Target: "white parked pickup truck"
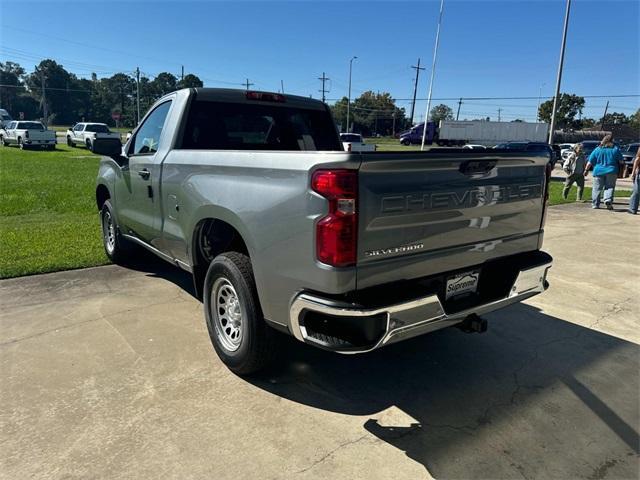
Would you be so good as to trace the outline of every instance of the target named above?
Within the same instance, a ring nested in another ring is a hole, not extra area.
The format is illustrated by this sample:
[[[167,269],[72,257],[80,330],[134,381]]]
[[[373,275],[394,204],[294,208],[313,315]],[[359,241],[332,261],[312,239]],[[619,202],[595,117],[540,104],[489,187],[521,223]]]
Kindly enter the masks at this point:
[[[342,143],[344,151],[351,152],[372,152],[376,151],[376,144],[366,144],[362,136],[363,135],[351,133],[341,133],[340,136],[340,140]]]
[[[17,145],[22,149],[30,147],[40,147],[54,150],[56,143],[56,133],[52,130],[48,130],[41,122],[35,121],[11,121],[6,127],[0,130],[0,142],[4,147],[13,144]]]
[[[81,144],[91,151],[93,151],[93,143],[98,138],[103,139],[116,138],[120,141],[120,134],[115,132],[111,132],[106,124],[102,123],[88,123],[82,122],[76,124],[66,132],[67,144],[70,148]]]

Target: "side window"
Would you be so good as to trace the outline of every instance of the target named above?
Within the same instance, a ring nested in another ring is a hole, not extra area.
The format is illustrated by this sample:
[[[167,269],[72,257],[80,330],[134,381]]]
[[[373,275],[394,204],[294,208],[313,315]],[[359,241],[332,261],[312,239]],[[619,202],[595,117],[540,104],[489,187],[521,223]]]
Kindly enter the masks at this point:
[[[80,125],[76,125],[76,127],[74,127],[74,129],[77,133],[78,132],[82,131],[84,126],[81,123]]]
[[[171,105],[171,101],[167,101],[156,108],[145,120],[136,133],[133,148],[130,153],[134,155],[141,154],[151,154],[157,151],[161,134],[169,109]]]
[[[8,129],[14,129],[16,125],[16,122],[12,122],[8,125]]]

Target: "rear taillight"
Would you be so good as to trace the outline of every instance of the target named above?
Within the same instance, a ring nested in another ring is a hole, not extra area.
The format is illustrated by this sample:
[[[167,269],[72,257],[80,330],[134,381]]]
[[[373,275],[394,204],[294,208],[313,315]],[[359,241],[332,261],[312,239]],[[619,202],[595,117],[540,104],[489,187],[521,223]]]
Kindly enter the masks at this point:
[[[540,229],[543,229],[546,221],[547,209],[549,197],[549,190],[553,166],[550,162],[546,164],[545,175],[545,181],[543,193],[543,209],[541,222]]]
[[[24,135],[26,139],[27,138],[28,140],[29,136],[29,132],[30,131],[26,130]]]
[[[357,251],[357,194],[358,180],[357,171],[341,169],[333,170],[318,170],[313,174],[311,186],[313,190],[328,200],[329,204],[328,214],[320,219],[316,225],[316,256],[320,262],[337,267],[355,266]]]
[[[350,143],[348,143],[347,151],[350,152],[352,151],[352,144]]]

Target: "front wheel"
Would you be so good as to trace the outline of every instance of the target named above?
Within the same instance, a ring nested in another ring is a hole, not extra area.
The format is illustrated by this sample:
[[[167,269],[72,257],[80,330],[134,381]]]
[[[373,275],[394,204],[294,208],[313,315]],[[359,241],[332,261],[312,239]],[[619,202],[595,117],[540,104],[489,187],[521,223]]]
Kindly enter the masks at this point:
[[[24,143],[23,142],[21,137],[20,136],[17,140],[18,145],[21,150],[24,150],[26,147]]]
[[[1,134],[0,137],[0,143],[3,147],[7,147],[8,145],[9,144],[5,141],[3,136]]]
[[[89,140],[86,141],[86,146],[89,151],[93,151],[93,149],[92,142]]]
[[[227,252],[216,256],[209,266],[205,280],[204,291],[204,304],[207,327],[214,348],[219,357],[230,370],[239,375],[246,375],[257,372],[272,362],[277,350],[277,332],[267,325],[263,318],[249,256],[235,252]]]
[[[403,139],[401,142],[401,144],[405,146],[409,146],[411,143],[409,139]]]
[[[75,147],[75,145],[71,139],[71,137],[69,136],[67,136],[67,146],[71,147]]]

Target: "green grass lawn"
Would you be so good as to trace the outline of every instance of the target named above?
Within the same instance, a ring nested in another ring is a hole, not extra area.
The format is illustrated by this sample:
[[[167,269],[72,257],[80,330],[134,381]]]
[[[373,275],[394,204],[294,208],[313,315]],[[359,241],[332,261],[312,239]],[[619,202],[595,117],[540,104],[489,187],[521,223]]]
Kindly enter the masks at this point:
[[[105,264],[109,263],[103,251],[98,215],[95,205],[95,186],[99,157],[84,149],[72,149],[64,145],[58,145],[55,151],[28,150],[24,151],[14,147],[0,147],[0,278],[4,278]]]
[[[577,188],[574,183],[571,189],[566,200],[562,198],[563,181],[552,181],[550,186],[549,199],[549,205],[556,205],[576,202]],[[620,190],[616,189],[615,194],[615,198],[629,198],[632,192],[629,190]],[[583,196],[583,200],[591,202],[592,189],[589,187],[585,187]]]
[[[103,251],[98,215],[95,205],[95,186],[99,157],[82,148],[70,148],[65,145],[58,145],[56,151],[24,150],[13,147],[0,147],[0,278],[5,278],[106,264],[109,263]],[[570,193],[570,201],[561,198],[562,182],[555,181],[551,183],[550,200],[551,205],[573,202],[575,198],[575,186]],[[630,191],[617,191],[616,196],[628,198]],[[585,199],[590,199],[591,189],[585,188]],[[396,150],[399,145],[388,142],[387,146]]]

